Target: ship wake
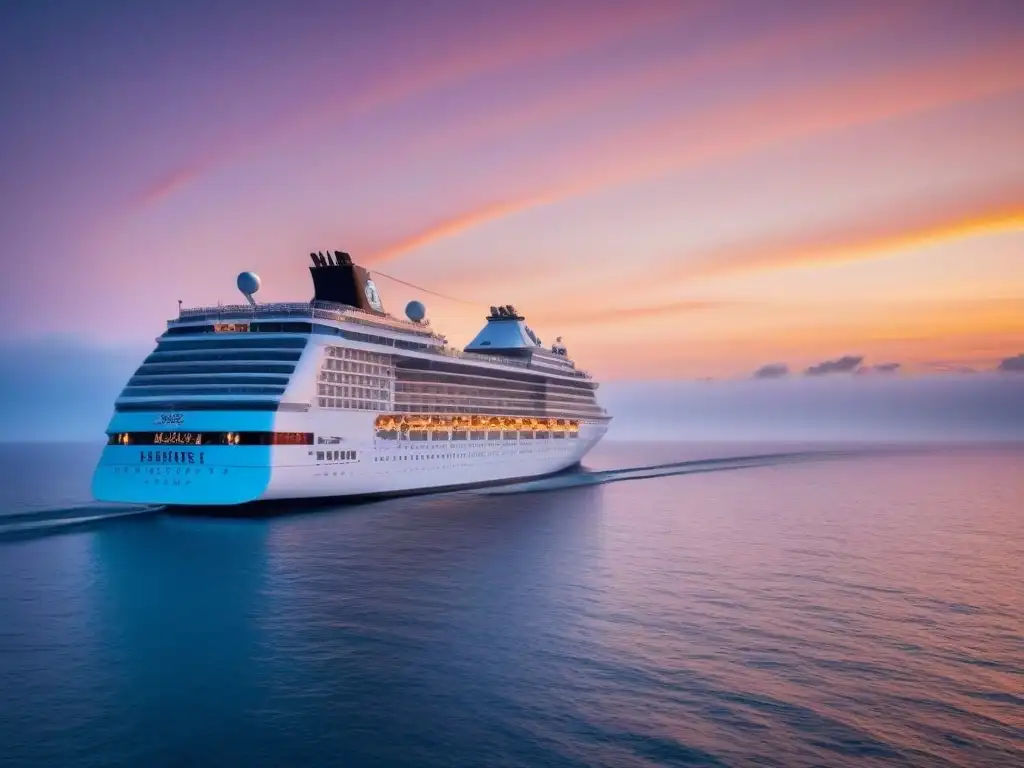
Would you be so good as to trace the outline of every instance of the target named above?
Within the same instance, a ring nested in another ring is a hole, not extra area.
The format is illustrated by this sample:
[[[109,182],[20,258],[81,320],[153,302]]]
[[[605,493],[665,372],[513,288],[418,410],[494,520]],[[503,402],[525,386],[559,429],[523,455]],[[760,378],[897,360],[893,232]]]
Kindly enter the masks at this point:
[[[846,450],[842,451],[823,451],[772,453],[682,461],[662,464],[606,470],[581,470],[528,481],[484,489],[477,492],[486,495],[504,495],[543,492],[623,481],[771,466],[801,462],[843,458],[860,455],[865,451]]]
[[[152,515],[162,510],[163,506],[153,505],[107,505],[94,503],[60,508],[51,508],[4,515],[0,519],[0,541],[32,538],[77,528],[83,528],[124,518],[135,518]]]
[[[779,452],[682,461],[651,465],[604,470],[577,469],[542,478],[466,491],[455,491],[456,494],[501,495],[547,492],[623,481],[774,466],[804,462],[846,458],[878,452],[866,449],[827,451]],[[116,521],[152,517],[171,509],[162,505],[123,505],[92,503],[75,506],[34,510],[0,516],[0,542],[45,536],[102,525]],[[296,511],[294,504],[275,504],[276,515]],[[318,504],[335,507],[339,499],[321,499]],[[231,517],[246,516],[237,508],[230,508]],[[183,507],[184,512],[194,511]]]

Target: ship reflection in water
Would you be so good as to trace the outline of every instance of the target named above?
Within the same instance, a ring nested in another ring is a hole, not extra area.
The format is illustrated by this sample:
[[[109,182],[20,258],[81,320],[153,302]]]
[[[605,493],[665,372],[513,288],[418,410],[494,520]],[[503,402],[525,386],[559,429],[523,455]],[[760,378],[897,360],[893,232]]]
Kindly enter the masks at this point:
[[[496,496],[473,492],[399,499],[268,519],[227,521],[147,514],[51,536],[0,541],[0,741],[12,765],[579,765],[1016,765],[1024,761],[1020,738],[1024,524],[1017,501],[1024,496],[1024,452],[1013,447],[925,453],[832,455],[824,462],[793,456],[634,481]],[[760,455],[764,447],[608,446],[594,454],[597,469]],[[94,456],[79,457],[84,484]]]

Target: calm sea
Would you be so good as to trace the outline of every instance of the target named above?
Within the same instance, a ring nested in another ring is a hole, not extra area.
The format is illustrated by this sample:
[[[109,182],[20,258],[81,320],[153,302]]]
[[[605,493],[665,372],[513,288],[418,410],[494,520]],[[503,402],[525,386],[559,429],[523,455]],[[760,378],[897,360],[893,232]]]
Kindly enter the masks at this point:
[[[105,520],[114,509],[87,505],[93,446],[40,446],[1,449],[0,521],[0,763],[21,766],[665,766],[1024,766],[1024,448],[1011,446],[793,456],[742,463],[685,464],[665,476],[526,494],[464,494],[398,499],[258,520],[197,519],[147,513]],[[774,452],[763,446],[606,444],[586,463],[603,469]]]

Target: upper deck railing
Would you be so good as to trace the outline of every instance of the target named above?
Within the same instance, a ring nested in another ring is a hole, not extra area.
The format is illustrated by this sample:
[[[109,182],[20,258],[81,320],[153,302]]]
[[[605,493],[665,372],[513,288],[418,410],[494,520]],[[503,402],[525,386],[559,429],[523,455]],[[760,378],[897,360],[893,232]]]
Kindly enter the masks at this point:
[[[531,370],[536,372],[580,378],[591,379],[591,375],[579,369],[573,368],[562,371],[545,367],[533,366],[530,362],[509,357],[472,352],[466,352],[450,347],[445,346],[426,349],[420,351],[471,361],[482,361],[501,365],[512,366]]]
[[[356,308],[343,306],[326,302],[315,301],[311,302],[286,302],[250,305],[226,305],[181,309],[179,313],[178,321],[260,319],[268,317],[295,316],[332,320],[338,322],[351,322],[372,327],[385,327],[395,330],[443,341],[443,337],[429,329],[425,329],[414,324],[388,315],[375,315]],[[177,321],[170,321],[168,325],[173,325]]]
[[[171,327],[181,322],[210,321],[255,320],[273,317],[296,317],[331,320],[337,322],[349,322],[368,327],[393,330],[412,334],[437,341],[437,346],[429,346],[417,351],[472,361],[478,361],[581,378],[591,379],[591,375],[574,367],[563,372],[530,365],[529,361],[495,355],[462,351],[448,346],[445,337],[431,330],[415,326],[410,322],[387,316],[374,315],[355,308],[342,306],[326,302],[288,302],[251,305],[226,305],[181,309],[178,318],[167,323]]]

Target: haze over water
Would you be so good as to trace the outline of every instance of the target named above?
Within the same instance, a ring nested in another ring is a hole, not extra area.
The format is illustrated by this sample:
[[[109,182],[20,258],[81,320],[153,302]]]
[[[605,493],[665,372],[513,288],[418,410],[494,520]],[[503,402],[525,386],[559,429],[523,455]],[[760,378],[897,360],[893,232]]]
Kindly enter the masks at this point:
[[[1024,630],[1019,607],[1024,604],[1024,448],[1005,445],[892,452],[842,455],[532,494],[484,496],[473,493],[394,500],[263,520],[230,521],[148,515],[0,541],[0,761],[19,766],[324,765],[520,766],[829,765],[1010,766],[1024,760]],[[26,479],[20,487],[50,487],[65,500],[83,494],[95,448],[53,446],[2,457]],[[586,463],[598,469],[772,452],[773,445],[606,444]],[[3,509],[44,520],[83,512],[47,510],[9,488]],[[45,483],[57,465],[67,487]]]

